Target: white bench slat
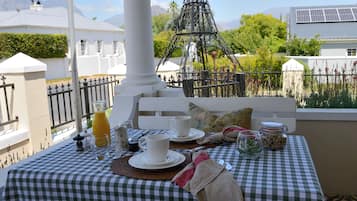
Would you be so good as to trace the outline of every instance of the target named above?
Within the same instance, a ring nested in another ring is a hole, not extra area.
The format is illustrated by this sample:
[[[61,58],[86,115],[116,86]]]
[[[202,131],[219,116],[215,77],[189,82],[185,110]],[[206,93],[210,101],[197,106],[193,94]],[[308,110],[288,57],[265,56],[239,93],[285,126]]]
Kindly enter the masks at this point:
[[[275,97],[255,97],[251,98],[245,97],[219,98],[197,98],[175,97],[144,97],[139,100],[139,115],[138,119],[140,128],[146,128],[148,129],[159,128],[165,129],[169,128],[169,119],[173,117],[167,114],[171,112],[175,112],[180,115],[186,115],[189,110],[189,102],[192,102],[205,109],[211,112],[218,113],[236,111],[248,107],[253,108],[252,121],[251,125],[253,129],[258,129],[261,121],[274,121],[281,122],[287,125],[289,129],[289,132],[294,132],[296,128],[296,120],[295,116],[296,112],[296,106],[295,99],[291,98]]]
[[[255,97],[251,98],[247,97],[217,98],[196,98],[174,97],[146,97],[139,100],[139,111],[170,111],[187,112],[189,102],[194,103],[205,109],[213,112],[232,111],[237,110],[248,107],[253,107],[255,111],[264,112],[271,112],[273,111],[277,113],[282,112],[296,112],[295,104],[296,105],[294,98],[270,97]]]

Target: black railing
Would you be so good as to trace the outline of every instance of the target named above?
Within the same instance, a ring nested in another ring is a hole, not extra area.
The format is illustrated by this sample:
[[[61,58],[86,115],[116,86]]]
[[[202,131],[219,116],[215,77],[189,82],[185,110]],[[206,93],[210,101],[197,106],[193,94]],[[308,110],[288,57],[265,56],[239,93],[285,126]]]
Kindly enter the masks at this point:
[[[243,96],[245,92],[244,89],[245,83],[240,80],[244,80],[244,74],[234,74],[229,71],[223,72],[216,72],[202,71],[200,72],[196,72],[183,74],[183,73],[178,74],[177,78],[171,75],[168,79],[166,76],[161,77],[166,83],[168,87],[179,88],[177,87],[182,87],[186,96],[189,97],[222,97],[239,96]]]
[[[273,71],[271,72],[265,71],[261,72],[245,72],[246,77],[245,78],[247,96],[281,96],[283,95],[282,90],[282,74],[281,72]]]
[[[0,85],[0,101],[1,99],[0,106],[0,116],[1,114],[0,123],[0,127],[17,122],[18,121],[18,117],[17,116],[13,117],[13,116],[11,113],[12,110],[9,104],[9,93],[11,98],[15,88],[15,85],[12,83],[6,83],[6,77],[3,75],[1,75],[1,78],[2,82]],[[1,116],[5,113],[5,117]],[[4,109],[4,113],[3,111]]]
[[[164,76],[159,76],[166,82],[168,87],[182,87],[186,96],[208,96],[206,97],[223,96],[225,97],[232,96],[295,96],[289,91],[283,91],[283,75],[280,71],[272,72],[268,71],[260,72],[256,72],[232,73],[228,71],[226,72],[195,72],[188,74],[178,74],[176,77],[172,76],[168,78]],[[334,96],[336,100],[331,100],[331,97],[325,97],[329,98],[330,104],[338,105],[338,103],[332,103],[340,100],[337,99],[348,99],[347,101],[354,101],[351,106],[356,108],[353,104],[357,104],[357,72],[354,68],[347,72],[346,70],[339,71],[326,68],[324,71],[320,70],[315,71],[314,69],[309,73],[305,73],[303,78],[303,90],[301,95],[297,101],[299,106],[303,107],[304,102],[309,101],[314,101],[313,105],[323,104],[325,96]],[[342,103],[339,107],[343,107]]]
[[[79,81],[80,85],[80,93],[81,101],[82,117],[85,118],[89,121],[93,112],[93,103],[97,100],[105,100],[107,108],[112,107],[113,103],[114,91],[114,87],[120,83],[116,78],[116,76],[110,76],[108,77],[97,78],[91,79],[84,79]],[[71,84],[70,83],[66,84],[54,85],[48,87],[49,108],[50,112],[51,120],[51,128],[56,128],[67,124],[74,121],[74,110],[72,102],[73,93]]]

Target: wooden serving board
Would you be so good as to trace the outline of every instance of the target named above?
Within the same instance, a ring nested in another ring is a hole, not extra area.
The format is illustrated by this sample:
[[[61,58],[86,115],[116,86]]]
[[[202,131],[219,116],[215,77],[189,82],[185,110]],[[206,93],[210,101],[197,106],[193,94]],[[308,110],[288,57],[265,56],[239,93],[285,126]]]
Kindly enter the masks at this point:
[[[181,170],[188,164],[191,162],[191,158],[186,156],[186,160],[182,163],[174,167],[164,169],[154,170],[147,170],[135,168],[130,166],[128,162],[131,156],[127,156],[122,158],[118,159],[112,161],[112,165],[111,168],[113,173],[116,174],[133,178],[148,180],[170,180]]]

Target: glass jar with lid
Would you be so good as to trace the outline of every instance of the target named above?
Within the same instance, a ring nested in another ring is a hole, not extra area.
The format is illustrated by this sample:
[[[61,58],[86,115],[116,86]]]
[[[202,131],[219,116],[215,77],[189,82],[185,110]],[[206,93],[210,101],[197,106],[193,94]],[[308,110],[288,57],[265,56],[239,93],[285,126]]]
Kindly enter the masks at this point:
[[[272,150],[279,150],[284,148],[286,144],[287,140],[287,135],[285,134],[288,130],[287,126],[282,123],[278,122],[261,122],[260,132],[262,135],[262,141],[265,148]]]

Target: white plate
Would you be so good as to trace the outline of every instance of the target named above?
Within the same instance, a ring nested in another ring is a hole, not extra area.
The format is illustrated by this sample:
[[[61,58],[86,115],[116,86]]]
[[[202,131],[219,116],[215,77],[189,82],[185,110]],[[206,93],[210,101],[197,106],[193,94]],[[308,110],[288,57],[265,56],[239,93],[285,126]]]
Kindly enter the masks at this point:
[[[185,156],[182,154],[181,153],[169,150],[167,160],[167,162],[162,162],[155,164],[151,164],[146,162],[145,157],[145,153],[143,152],[133,156],[128,160],[129,165],[135,168],[151,170],[159,169],[163,169],[173,167],[178,165],[185,161]]]
[[[160,162],[156,162],[154,163],[146,159],[148,159],[148,158],[144,156],[143,155],[142,161],[143,159],[142,163],[145,165],[154,166],[163,166],[168,165],[174,163],[178,160],[178,155],[174,153],[171,153],[170,149],[166,158],[166,160]]]
[[[170,141],[177,142],[184,142],[196,140],[202,137],[204,137],[205,134],[204,131],[199,130],[194,128],[191,128],[189,132],[189,135],[184,137],[178,137],[174,131],[170,130],[169,131],[168,133],[170,137]]]

